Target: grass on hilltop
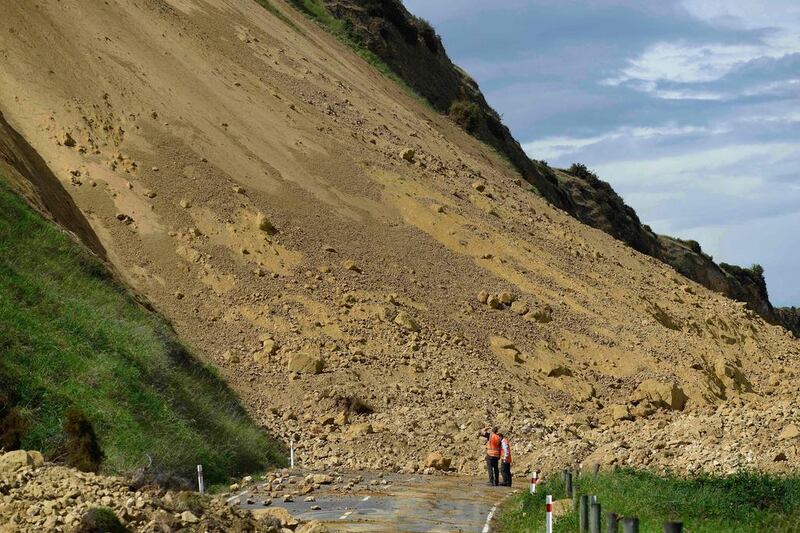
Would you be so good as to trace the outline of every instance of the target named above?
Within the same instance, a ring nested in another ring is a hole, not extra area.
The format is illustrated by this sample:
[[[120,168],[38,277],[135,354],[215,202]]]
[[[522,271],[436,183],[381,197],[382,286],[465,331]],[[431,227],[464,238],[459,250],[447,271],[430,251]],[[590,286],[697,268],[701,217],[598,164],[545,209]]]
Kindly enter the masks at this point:
[[[202,463],[208,483],[223,482],[231,477],[286,462],[278,447],[249,419],[232,391],[214,370],[201,364],[178,340],[166,321],[137,304],[126,290],[111,277],[104,264],[54,224],[43,219],[0,180],[0,400],[5,397],[0,425],[13,419],[17,430],[22,430],[21,448],[37,449],[54,458],[64,455],[64,421],[69,409],[79,409],[92,424],[105,456],[102,472],[129,474],[151,464],[147,474],[156,480],[193,479],[196,465]]]
[[[602,473],[597,476],[584,476],[577,481],[576,494],[596,494],[602,510],[601,523],[604,531],[607,513],[614,512],[622,516],[638,516],[642,533],[661,532],[664,521],[683,521],[685,531],[696,533],[738,533],[798,531],[800,520],[800,477],[778,477],[765,474],[743,472],[728,476],[702,476],[683,478],[671,475],[661,476],[645,471],[626,469],[615,472]],[[544,503],[546,494],[552,494],[555,501],[564,498],[564,486],[559,478],[540,485],[535,496],[525,492],[510,499],[503,505],[498,519],[499,531],[507,533],[544,531]],[[578,513],[571,513],[556,520],[554,526],[554,532],[573,532],[578,530]]]

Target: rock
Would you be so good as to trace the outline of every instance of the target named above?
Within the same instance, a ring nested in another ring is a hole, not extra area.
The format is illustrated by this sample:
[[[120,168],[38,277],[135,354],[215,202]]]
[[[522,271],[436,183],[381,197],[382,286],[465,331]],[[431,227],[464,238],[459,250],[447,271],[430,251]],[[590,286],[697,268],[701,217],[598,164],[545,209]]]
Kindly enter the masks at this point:
[[[280,523],[281,527],[292,529],[298,526],[299,522],[290,514],[288,510],[282,507],[269,507],[271,508],[253,510],[252,513],[254,517],[260,520],[265,521],[273,519]]]
[[[199,522],[199,518],[192,513],[192,512],[187,510],[180,514],[180,518],[181,522],[185,524],[193,524]]]
[[[347,270],[352,271],[357,273],[361,273],[362,271],[360,267],[352,260],[348,260],[343,263],[343,267]]]
[[[45,461],[44,457],[42,453],[34,450],[35,451],[28,451],[28,455],[32,461],[32,465],[34,468],[38,468],[44,465]]]
[[[526,314],[530,310],[527,304],[521,301],[516,301],[512,302],[510,309],[516,314],[521,316]]]
[[[234,186],[233,188],[232,186],[232,191],[237,194],[245,194],[245,190],[243,187],[239,186]]]
[[[503,306],[499,298],[495,295],[492,295],[488,297],[487,302],[486,302],[489,307],[493,309],[499,309]]]
[[[680,411],[684,409],[688,398],[682,389],[673,383],[665,383],[650,379],[642,382],[633,394],[631,400],[637,403],[644,400],[650,401],[655,407]]]
[[[149,189],[146,189],[143,194],[144,194],[144,196],[151,199],[156,197],[157,195],[157,193],[156,192]]]
[[[498,336],[490,336],[489,341],[491,351],[499,358],[507,360],[510,359],[516,361],[520,353],[513,342],[506,338]]]
[[[410,148],[405,148],[407,149],[403,149],[400,153],[400,157],[404,160],[409,162],[413,162],[415,158],[415,150],[414,150]]]
[[[314,474],[309,476],[312,483],[320,485],[324,485],[331,484],[335,481],[334,477],[328,474]]]
[[[340,411],[342,412],[338,413],[334,419],[334,424],[338,426],[343,426],[348,424],[349,422],[349,417],[347,411]]]
[[[564,364],[557,361],[551,358],[540,358],[537,362],[537,369],[546,376],[556,378],[564,376],[572,376],[572,370]]]
[[[800,428],[794,424],[790,424],[784,428],[781,432],[778,437],[779,440],[788,440],[795,439],[800,436]]]
[[[472,182],[471,187],[475,190],[479,192],[483,192],[485,190],[485,186],[486,185],[481,182]]]
[[[425,464],[426,468],[432,468],[436,470],[443,471],[449,470],[451,465],[452,459],[450,458],[445,458],[441,453],[437,452],[432,452],[427,455],[425,460]]]
[[[259,229],[271,235],[277,233],[277,230],[268,218],[262,213],[258,213],[256,217],[256,224]]]
[[[296,529],[294,533],[329,533],[329,529],[326,525],[319,521],[313,520],[306,523]],[[312,510],[317,507],[319,511],[319,506],[312,506]]]
[[[290,372],[295,372],[309,374],[321,374],[325,365],[324,359],[319,355],[314,353],[309,349],[291,354],[290,353],[287,367]]]
[[[64,132],[60,140],[60,142],[63,146],[70,147],[74,147],[76,146],[76,142],[69,132]]]
[[[507,291],[504,291],[498,294],[498,298],[501,303],[505,305],[510,305],[515,301],[516,297],[512,293]]]
[[[401,310],[394,319],[394,323],[409,331],[416,332],[420,329],[418,323],[407,313]]]
[[[729,361],[720,356],[715,360],[714,367],[714,373],[719,380],[723,383],[725,387],[741,392],[752,392],[752,385],[743,373],[740,368],[737,361]]]
[[[780,452],[774,457],[773,461],[776,462],[783,462],[788,460],[787,456],[784,452]]]
[[[374,431],[372,425],[369,423],[359,423],[355,424],[352,424],[348,429],[345,436],[349,439],[353,439],[365,435],[372,434]]]
[[[549,305],[545,305],[534,309],[524,316],[526,319],[540,323],[548,323],[552,321],[552,309]]]
[[[0,456],[0,474],[10,474],[21,468],[29,466],[33,466],[33,460],[27,452],[23,450],[16,450],[3,454],[5,455]]]
[[[631,421],[634,419],[629,410],[628,405],[618,404],[613,404],[609,409],[609,413],[612,419],[616,421],[624,421],[622,420]]]
[[[191,207],[191,202],[188,200],[184,198],[185,199],[181,199],[179,203],[180,207],[185,209]]]
[[[478,295],[478,301],[483,304],[486,304],[488,300],[489,296],[488,292],[484,291],[480,291]]]

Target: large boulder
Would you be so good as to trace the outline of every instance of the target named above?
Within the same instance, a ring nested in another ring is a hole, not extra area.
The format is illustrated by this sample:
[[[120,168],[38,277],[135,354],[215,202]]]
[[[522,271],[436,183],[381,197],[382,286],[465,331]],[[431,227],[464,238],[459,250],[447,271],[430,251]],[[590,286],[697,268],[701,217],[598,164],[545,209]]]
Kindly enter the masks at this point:
[[[290,354],[287,367],[290,372],[294,372],[310,374],[321,374],[325,365],[324,359],[320,355],[315,353],[311,350],[304,350],[302,351]]]
[[[34,466],[34,459],[24,450],[16,450],[3,454],[0,458],[0,474],[10,474],[21,468],[25,467]]]
[[[631,400],[636,403],[643,401],[648,401],[656,407],[678,411],[684,410],[688,398],[684,391],[674,383],[661,382],[651,379],[642,382],[633,394]]]
[[[432,452],[427,455],[425,462],[426,468],[432,468],[436,470],[444,471],[449,470],[452,462],[452,458],[445,458],[441,453],[437,452]]]

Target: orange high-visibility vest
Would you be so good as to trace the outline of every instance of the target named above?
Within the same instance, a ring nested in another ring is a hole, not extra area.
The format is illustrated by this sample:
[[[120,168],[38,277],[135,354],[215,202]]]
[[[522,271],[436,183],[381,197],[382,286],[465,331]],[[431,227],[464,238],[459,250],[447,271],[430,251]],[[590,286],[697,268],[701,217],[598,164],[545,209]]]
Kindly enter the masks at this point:
[[[503,450],[502,461],[510,464],[512,461],[511,448],[510,443],[508,439],[504,439],[501,443],[501,449],[504,444],[505,446],[505,450]]]
[[[487,450],[486,452],[488,456],[495,457],[499,457],[501,453],[501,440],[499,435],[492,433],[489,438],[486,446]]]

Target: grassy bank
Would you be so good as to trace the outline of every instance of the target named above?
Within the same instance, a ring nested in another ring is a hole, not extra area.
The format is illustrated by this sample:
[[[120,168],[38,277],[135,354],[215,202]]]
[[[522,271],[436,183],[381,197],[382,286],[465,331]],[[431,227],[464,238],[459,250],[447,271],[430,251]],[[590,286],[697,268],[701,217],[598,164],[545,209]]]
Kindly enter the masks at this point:
[[[660,476],[647,472],[631,470],[622,470],[614,473],[602,473],[596,477],[586,476],[578,480],[576,494],[595,494],[602,507],[602,523],[604,529],[607,512],[615,512],[623,516],[636,516],[640,518],[640,532],[662,532],[663,522],[670,520],[683,521],[685,531],[710,533],[797,532],[800,521],[800,478],[793,477],[781,478],[763,474],[743,473],[725,477],[706,476],[687,478]],[[502,508],[498,519],[500,532],[506,533],[544,531],[544,503],[546,494],[552,494],[555,500],[564,498],[564,487],[559,479],[540,485],[537,495],[521,494],[509,500]],[[555,520],[554,532],[578,532],[578,513],[570,513]]]
[[[0,396],[9,397],[25,424],[21,447],[38,450],[57,458],[63,451],[65,412],[70,408],[80,409],[92,423],[105,456],[103,471],[126,474],[152,463],[148,473],[161,480],[173,475],[192,480],[196,464],[203,464],[208,482],[222,482],[237,474],[259,470],[284,461],[279,449],[247,416],[233,393],[214,371],[201,364],[179,343],[171,329],[162,319],[137,305],[123,287],[113,280],[103,264],[54,225],[29,208],[0,178]]]

